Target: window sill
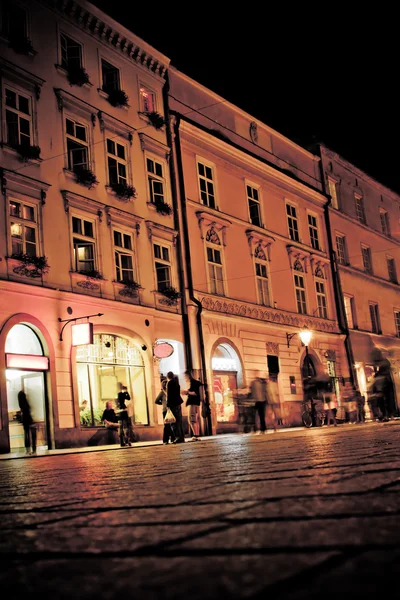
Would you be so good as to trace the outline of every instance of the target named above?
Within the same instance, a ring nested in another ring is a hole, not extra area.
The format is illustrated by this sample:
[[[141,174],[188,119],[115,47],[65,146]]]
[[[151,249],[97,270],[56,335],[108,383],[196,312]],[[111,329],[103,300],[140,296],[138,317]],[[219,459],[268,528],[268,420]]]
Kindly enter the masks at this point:
[[[121,282],[113,281],[112,283],[114,288],[114,292],[115,300],[123,301],[124,302],[128,302],[132,304],[141,305],[140,298],[140,289],[135,291],[131,290],[125,288],[125,284]]]
[[[9,276],[16,280],[23,281],[30,284],[37,285],[43,285],[43,275],[39,276],[33,274],[35,271],[33,266],[27,265],[16,259],[8,257],[6,257],[8,272]]]
[[[36,165],[40,165],[43,160],[43,159],[40,158],[36,159],[24,159],[15,148],[12,147],[7,144],[1,144],[1,146],[4,152],[19,159],[21,163],[27,163]]]
[[[158,211],[156,206],[155,203],[151,202],[147,201],[149,202],[146,202],[148,209],[157,213],[161,216],[164,217],[169,217],[173,216],[173,209],[169,215],[168,214],[164,214]]]
[[[130,105],[129,104],[121,106],[114,106],[109,102],[108,101],[108,96],[109,96],[105,91],[100,88],[97,88],[98,94],[108,102],[111,107],[118,109],[122,109],[126,111],[130,108]]]
[[[79,87],[89,89],[93,88],[93,84],[89,82],[85,83],[81,86],[75,84],[71,84],[68,79],[68,74],[67,70],[62,67],[61,65],[55,64],[55,67],[58,72],[66,78],[68,82],[71,87]]]
[[[102,279],[94,278],[79,272],[73,271],[69,271],[72,282],[72,286],[78,291],[90,292],[95,293],[100,293],[101,291],[102,284],[106,282],[106,279]]]
[[[110,185],[105,185],[106,192],[112,196],[114,196],[118,201],[126,203],[131,202],[136,198],[133,196],[128,197],[130,198],[118,196],[117,194]]]
[[[63,170],[66,177],[72,181],[73,181],[78,185],[85,187],[88,189],[91,189],[96,188],[99,183],[99,182],[94,183],[89,186],[88,184],[78,182],[76,178],[76,174],[68,168],[64,168]]]
[[[161,293],[156,290],[153,290],[155,302],[156,309],[176,313],[181,313],[181,300],[180,298],[175,301],[172,301]]]

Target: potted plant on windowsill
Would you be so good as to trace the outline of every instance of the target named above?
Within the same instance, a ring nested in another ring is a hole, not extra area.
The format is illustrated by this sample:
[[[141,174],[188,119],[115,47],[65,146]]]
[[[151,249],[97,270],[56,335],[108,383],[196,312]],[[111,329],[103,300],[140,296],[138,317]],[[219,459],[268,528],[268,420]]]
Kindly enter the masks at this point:
[[[119,108],[128,106],[128,101],[129,99],[127,95],[124,90],[118,89],[114,89],[112,90],[104,90],[108,95],[107,99],[110,104],[115,107]]]
[[[26,162],[30,160],[38,160],[40,157],[41,150],[39,146],[23,144],[19,144],[15,149],[16,149],[20,156],[23,161]]]
[[[94,280],[104,280],[104,278],[102,274],[97,270],[93,269],[95,270],[85,271],[78,271],[79,274],[85,276],[89,279]]]
[[[90,169],[86,168],[78,167],[74,167],[73,171],[75,175],[77,183],[87,186],[90,190],[95,185],[99,183],[94,173]]]
[[[89,84],[90,82],[88,74],[84,68],[80,66],[69,66],[67,69],[67,77],[69,82],[71,86],[75,85],[81,87],[85,84]]]
[[[160,214],[164,216],[169,215],[172,213],[172,206],[167,203],[163,201],[156,201],[155,204],[156,211]]]
[[[128,200],[131,198],[136,198],[137,195],[135,187],[129,185],[125,182],[120,182],[118,183],[111,183],[110,186],[118,198]]]
[[[138,297],[140,289],[144,289],[142,287],[138,282],[134,281],[121,281],[123,282],[119,282],[124,284],[124,288],[119,291],[119,295],[124,296],[122,297],[136,298]]]
[[[170,286],[163,289],[164,290],[159,290],[159,293],[164,296],[166,300],[165,303],[169,306],[176,306],[178,302],[178,299],[181,298],[181,293],[176,290],[173,286]]]
[[[14,273],[27,276],[33,278],[38,278],[48,273],[50,267],[48,264],[46,256],[32,256],[26,253],[15,253],[11,255],[11,259],[19,261],[21,265],[13,269]]]
[[[165,120],[163,116],[159,113],[155,111],[151,111],[153,112],[147,112],[141,113],[145,115],[148,120],[149,124],[153,126],[156,130],[161,130],[165,124]]]
[[[35,55],[38,53],[34,49],[31,40],[25,36],[19,36],[13,37],[9,40],[9,46],[16,52],[20,54],[31,55]]]

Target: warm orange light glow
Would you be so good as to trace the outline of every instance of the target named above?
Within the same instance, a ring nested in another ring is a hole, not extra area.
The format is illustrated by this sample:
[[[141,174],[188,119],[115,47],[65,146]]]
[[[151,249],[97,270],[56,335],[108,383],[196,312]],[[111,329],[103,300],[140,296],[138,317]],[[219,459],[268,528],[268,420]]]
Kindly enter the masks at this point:
[[[72,325],[71,328],[72,342],[72,346],[77,346],[82,345],[93,344],[93,323],[87,322],[89,323],[76,324]]]
[[[312,331],[307,328],[309,327],[305,326],[299,333],[300,338],[302,343],[305,345],[303,346],[308,346],[312,337]]]
[[[26,370],[33,370],[44,371],[49,369],[49,358],[44,356],[15,354],[6,353],[6,368],[12,368]]]

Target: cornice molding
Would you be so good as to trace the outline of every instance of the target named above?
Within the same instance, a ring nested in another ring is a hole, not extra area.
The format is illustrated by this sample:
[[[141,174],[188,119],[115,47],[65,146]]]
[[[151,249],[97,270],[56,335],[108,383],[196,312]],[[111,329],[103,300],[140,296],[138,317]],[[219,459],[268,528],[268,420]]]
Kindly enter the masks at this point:
[[[1,191],[4,196],[8,192],[13,193],[17,193],[41,200],[44,205],[46,198],[46,194],[51,185],[47,183],[5,168],[0,168],[0,181]]]
[[[11,81],[14,81],[26,89],[30,89],[35,95],[37,100],[39,100],[42,86],[45,82],[45,80],[15,64],[8,61],[0,57],[0,75]]]
[[[265,254],[264,250],[266,249],[267,253],[266,258],[270,262],[271,258],[270,254],[271,246],[275,241],[275,238],[265,233],[251,229],[247,229],[245,233],[248,239],[249,248],[251,257],[256,256],[258,259],[260,255]]]
[[[86,2],[80,3],[70,0],[42,0],[43,4],[60,14],[81,29],[99,40],[128,59],[160,78],[165,79],[167,69],[169,65],[169,59],[154,49],[121,25],[113,20],[98,9]]]
[[[400,241],[393,237],[384,235],[382,232],[367,225],[362,224],[355,218],[351,216],[339,209],[336,209],[331,206],[329,206],[330,211],[335,215],[340,217],[354,225],[359,227],[366,232],[375,234],[386,241],[390,241],[397,245],[400,245]]]
[[[142,151],[147,150],[168,160],[170,155],[170,148],[166,145],[162,143],[148,135],[144,133],[139,133],[140,144]]]
[[[210,231],[213,236],[213,232],[218,235],[218,231],[222,233],[222,240],[223,246],[226,246],[226,230],[229,225],[231,225],[231,221],[213,213],[210,213],[206,211],[197,211],[196,216],[198,220],[198,224],[200,231],[201,239],[204,240]]]
[[[67,190],[60,190],[64,201],[64,209],[67,214],[71,206],[78,209],[82,209],[92,214],[95,214],[99,217],[99,221],[102,222],[103,212],[105,208],[104,204],[88,198]]]
[[[298,328],[306,326],[315,331],[331,333],[340,333],[336,322],[312,317],[308,315],[301,315],[297,313],[292,313],[272,308],[235,300],[223,297],[216,297],[196,291],[197,294],[204,309],[213,312],[222,313],[228,316],[248,318],[280,325]]]
[[[153,235],[162,239],[172,242],[175,247],[176,243],[176,239],[178,235],[177,231],[173,229],[150,220],[146,220],[145,222],[148,233],[148,238],[151,242]]]
[[[369,275],[364,271],[360,270],[353,266],[349,265],[345,265],[338,263],[338,268],[339,272],[342,270],[350,274],[356,275],[362,278],[372,282],[378,285],[384,285],[390,288],[398,293],[400,292],[400,287],[399,283],[395,283],[383,278],[381,278],[375,275]]]
[[[140,232],[140,226],[144,219],[140,217],[111,206],[106,206],[105,208],[107,225],[110,227],[114,224],[118,224],[124,226],[128,226],[134,228],[139,236]]]

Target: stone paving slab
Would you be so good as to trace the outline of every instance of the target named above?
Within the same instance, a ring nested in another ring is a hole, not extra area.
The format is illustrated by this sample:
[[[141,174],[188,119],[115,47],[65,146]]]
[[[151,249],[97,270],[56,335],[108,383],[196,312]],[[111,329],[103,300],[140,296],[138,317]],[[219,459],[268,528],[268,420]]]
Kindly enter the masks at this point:
[[[168,447],[144,446],[112,452],[68,453],[0,463],[0,520],[0,589],[11,598],[104,599],[127,597],[141,600],[194,598],[273,599],[364,598],[381,595],[391,585],[397,587],[400,552],[400,421],[383,424],[315,429],[262,436],[222,436],[203,443]]]

